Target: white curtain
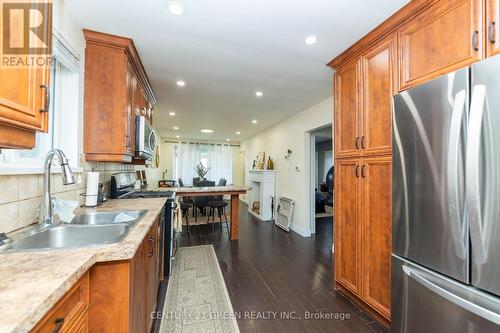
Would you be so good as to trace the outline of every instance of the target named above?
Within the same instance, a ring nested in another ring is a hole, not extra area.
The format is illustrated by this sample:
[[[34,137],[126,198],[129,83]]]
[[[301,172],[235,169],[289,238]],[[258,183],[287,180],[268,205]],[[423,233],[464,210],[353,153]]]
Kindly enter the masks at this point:
[[[225,178],[228,184],[232,184],[232,149],[230,145],[221,145],[190,143],[179,143],[176,148],[175,157],[174,175],[175,179],[182,178],[185,185],[192,185],[192,180],[194,177],[198,177],[194,169],[200,162],[211,168],[206,177],[208,180],[215,181],[217,186],[220,178]]]
[[[224,177],[227,181],[227,184],[232,184],[232,149],[230,145],[208,145],[208,166],[211,167],[207,178],[216,182],[216,186],[220,179]]]

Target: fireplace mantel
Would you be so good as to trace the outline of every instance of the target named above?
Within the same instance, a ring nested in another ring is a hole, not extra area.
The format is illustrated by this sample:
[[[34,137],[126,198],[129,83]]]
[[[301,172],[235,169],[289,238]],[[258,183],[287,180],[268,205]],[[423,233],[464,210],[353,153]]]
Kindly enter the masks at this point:
[[[248,211],[262,221],[267,221],[271,220],[273,216],[272,211],[273,213],[272,201],[276,196],[275,192],[276,170],[249,170],[249,181],[252,188],[249,194],[249,200]]]

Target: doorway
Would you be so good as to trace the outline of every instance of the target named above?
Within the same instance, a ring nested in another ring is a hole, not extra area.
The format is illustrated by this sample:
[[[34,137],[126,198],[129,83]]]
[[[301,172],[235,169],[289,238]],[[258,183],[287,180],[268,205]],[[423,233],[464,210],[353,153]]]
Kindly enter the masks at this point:
[[[311,141],[310,146],[310,168],[311,172],[310,187],[310,208],[311,233],[317,236],[326,236],[331,237],[333,234],[333,209],[334,205],[333,184],[334,171],[333,148],[333,133],[332,124],[320,127],[310,132],[310,137]],[[320,235],[325,232],[329,235]]]

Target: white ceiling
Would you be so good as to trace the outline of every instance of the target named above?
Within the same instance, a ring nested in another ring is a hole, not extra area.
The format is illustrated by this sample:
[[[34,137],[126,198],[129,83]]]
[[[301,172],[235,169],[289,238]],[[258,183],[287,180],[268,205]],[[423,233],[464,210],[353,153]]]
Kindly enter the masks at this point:
[[[168,0],[65,0],[82,27],[132,38],[136,44],[158,100],[155,110],[154,125],[163,136],[200,139],[240,141],[330,96],[332,91],[331,72],[326,66],[328,62],[404,5],[409,0],[366,0],[362,1],[328,0],[178,0],[184,5],[184,16],[174,16],[168,10]],[[310,35],[316,35],[319,41],[313,46],[306,45],[303,40]],[[175,82],[180,79],[186,81],[186,88],[178,88]],[[201,128],[214,129],[213,135],[200,133]],[[257,90],[263,91],[263,98],[254,97]],[[175,118],[168,115],[169,111],[177,112]],[[257,119],[259,124],[252,124],[251,119]],[[174,131],[172,126],[178,126],[180,130]]]

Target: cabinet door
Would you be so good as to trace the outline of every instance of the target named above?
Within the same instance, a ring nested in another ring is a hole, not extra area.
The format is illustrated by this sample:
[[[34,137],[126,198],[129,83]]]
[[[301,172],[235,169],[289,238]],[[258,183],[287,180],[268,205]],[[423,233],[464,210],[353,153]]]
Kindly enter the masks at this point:
[[[147,272],[147,283],[145,287],[147,295],[146,297],[147,301],[147,311],[148,329],[148,333],[152,326],[151,312],[155,311],[157,299],[158,281],[158,250],[157,227],[157,222],[151,228],[148,237]]]
[[[336,157],[343,157],[356,156],[360,154],[359,129],[358,125],[361,121],[358,110],[359,108],[358,97],[359,89],[358,85],[359,69],[359,61],[353,61],[340,68],[335,75],[335,108],[334,115],[335,151]]]
[[[417,84],[438,76],[458,69],[481,59],[483,55],[482,0],[455,0],[451,1],[441,1],[434,5],[402,28],[399,32],[400,58],[400,89],[404,90]]]
[[[132,274],[130,290],[130,315],[129,322],[130,332],[146,332],[149,321],[148,315],[146,312],[146,297],[145,287],[147,283],[146,278],[147,270],[145,258],[145,254],[147,250],[147,239],[141,243],[131,263],[131,276]]]
[[[487,55],[490,56],[496,55],[500,53],[500,39],[499,41],[500,33],[500,0],[487,0],[486,31]]]
[[[361,168],[359,159],[348,159],[344,160],[336,160],[335,167],[335,211],[334,215],[336,216],[334,238],[335,250],[335,280],[356,295],[361,295],[361,262],[360,243],[361,239],[360,220],[360,188],[361,184],[360,177]]]
[[[394,36],[392,36],[383,42],[378,44],[361,58],[363,74],[362,76],[363,88],[363,98],[362,102],[363,116],[363,128],[360,143],[363,150],[363,155],[369,155],[391,153],[391,144],[392,140],[391,136],[392,102],[394,75],[393,67],[394,63],[396,46]]]
[[[363,300],[385,317],[390,320],[391,298],[391,247],[392,225],[391,214],[392,194],[391,181],[392,175],[391,156],[382,158],[364,158],[361,170],[362,182],[362,237],[363,269]]]
[[[34,65],[29,67],[0,67],[0,147],[15,148],[33,148],[35,144],[35,132],[39,131],[46,132],[48,128],[48,117],[50,65],[50,61],[46,57],[44,61],[35,61]],[[44,20],[38,33],[44,35],[39,39],[33,40],[37,45],[30,45],[30,47],[38,47],[41,40],[50,42],[52,30],[51,20],[52,18],[50,8],[40,8],[44,15]],[[11,25],[16,26],[23,16],[19,15],[11,15]],[[31,57],[44,57],[43,54],[34,53],[18,55],[23,59]],[[46,6],[46,2],[32,5],[33,6]],[[21,45],[25,45],[26,41],[20,40]],[[5,53],[5,57],[9,58],[11,56]],[[14,62],[18,59],[14,54]],[[18,24],[22,26],[23,22]]]
[[[132,68],[129,63],[127,73],[127,81],[126,85],[127,93],[126,116],[126,127],[125,131],[126,139],[126,148],[129,153],[133,154],[135,150],[135,123],[134,100],[134,73]]]

